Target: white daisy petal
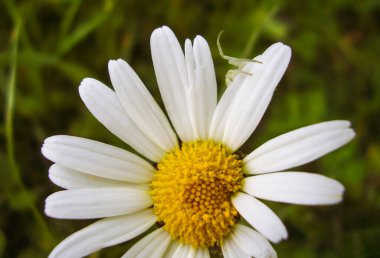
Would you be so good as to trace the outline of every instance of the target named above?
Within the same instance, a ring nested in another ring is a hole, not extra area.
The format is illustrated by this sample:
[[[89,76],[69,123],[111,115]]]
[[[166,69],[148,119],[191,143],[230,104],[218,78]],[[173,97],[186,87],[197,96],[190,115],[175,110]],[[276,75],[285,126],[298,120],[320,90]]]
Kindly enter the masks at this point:
[[[286,228],[276,214],[269,208],[264,204],[250,195],[240,192],[235,195],[231,199],[234,206],[238,211],[241,216],[253,227],[257,230],[272,242],[277,243],[284,239],[286,239],[288,234]]]
[[[156,216],[153,214],[152,209],[148,209],[136,213],[120,216],[103,219],[96,222],[71,235],[64,240],[50,253],[49,258],[83,257],[105,247],[112,246],[127,241],[139,235],[151,227],[156,222]]]
[[[106,187],[141,187],[141,189],[149,189],[149,185],[145,184],[138,184],[130,183],[122,181],[114,180],[87,174],[74,170],[65,167],[57,164],[53,164],[49,170],[49,177],[52,182],[61,187],[67,189],[89,188]]]
[[[206,247],[202,248],[197,248],[197,252],[195,258],[210,258],[210,253],[208,248]]]
[[[116,61],[110,61],[108,66],[112,83],[123,107],[128,115],[135,123],[143,133],[162,149],[167,152],[171,150],[178,145],[176,136],[164,114],[138,76],[128,64],[123,60],[119,59]]]
[[[198,247],[196,248],[192,248],[191,252],[185,257],[202,258],[209,258],[210,256],[209,251],[207,247]]]
[[[341,201],[344,190],[342,184],[337,181],[321,175],[302,172],[279,172],[277,173],[261,175],[245,178],[243,182],[242,181],[243,188],[242,190],[249,194],[258,198],[274,201],[306,205],[320,205],[335,204]]]
[[[177,133],[182,140],[185,141],[193,140],[193,132],[188,109],[186,91],[189,87],[188,82],[187,70],[184,55],[180,45],[173,32],[169,28],[164,26],[153,31],[150,42],[153,63],[160,92],[166,109],[172,123]]]
[[[255,174],[266,173],[284,170],[293,167],[299,166],[314,160],[340,147],[350,141],[355,135],[354,131],[349,128],[350,124],[348,121],[330,121],[301,128],[279,136],[265,143],[250,154],[243,160],[246,165],[247,174]]]
[[[208,249],[207,247],[201,248],[202,247],[195,248],[190,245],[182,244],[177,240],[173,240],[170,245],[165,254],[163,257],[166,258],[176,258],[180,257],[187,258],[193,258],[191,257],[198,258],[210,258],[210,254]]]
[[[185,55],[189,82],[188,95],[188,104],[191,122],[193,126],[194,137],[198,139],[208,139],[208,133],[212,116],[216,106],[217,96],[217,88],[213,62],[208,44],[204,38],[200,36],[197,36],[194,41],[194,46],[192,46],[190,40],[186,40],[185,45]]]
[[[212,120],[210,132],[210,137],[217,141],[224,142],[233,152],[245,142],[255,129],[262,117],[271,99],[276,86],[282,77],[290,61],[291,51],[289,47],[280,43],[276,43],[270,47],[261,55],[254,58],[254,59],[263,63],[250,62],[245,65],[242,72],[238,73],[223,95],[216,109]]]
[[[116,187],[112,187],[108,188],[90,188],[66,190],[53,193],[46,199],[45,206],[45,212],[48,216],[56,218],[75,219],[79,219],[100,218],[132,213],[146,208],[152,205],[152,201],[148,190],[144,190],[136,188]]]
[[[224,258],[232,258],[236,257],[234,253],[233,254],[233,250],[229,247],[229,244],[227,244],[227,241],[233,241],[229,239],[226,239],[222,245],[221,246],[222,253]]]
[[[78,137],[60,135],[50,137],[45,139],[42,150],[43,155],[50,160],[62,166],[88,174],[106,178],[138,183],[144,183],[150,181],[155,170],[149,163],[136,155],[119,148],[95,141]]]
[[[174,253],[172,257],[179,258],[194,258],[199,257],[198,254],[199,254],[198,251],[199,248],[196,248],[190,245],[186,244],[180,244]]]
[[[270,140],[255,150],[251,155],[254,156],[259,156],[265,154],[269,152],[285,146],[297,141],[310,137],[317,135],[320,133],[333,130],[339,129],[350,128],[350,122],[342,120],[335,120],[331,121],[323,122],[303,127],[284,134]]]
[[[184,257],[185,252],[186,253],[189,246],[190,245],[187,245],[180,243],[174,253],[172,257],[175,258],[180,258]]]
[[[166,253],[164,254],[163,258],[176,258],[173,256],[175,252],[180,244],[181,243],[177,240],[172,240],[168,248],[167,249]]]
[[[242,250],[250,257],[267,258],[276,258],[277,254],[266,238],[262,235],[249,227],[245,226],[241,224],[237,224],[234,229],[233,234],[232,232],[231,237],[236,244]]]
[[[233,258],[237,257],[240,258],[250,258],[250,256],[249,255],[244,253],[240,248],[233,240],[230,235],[229,237],[225,238],[223,243],[221,247],[223,255],[224,258]]]
[[[196,36],[193,47],[190,40],[186,40],[185,45],[185,56],[174,34],[169,28],[164,26],[155,30],[152,34],[151,39],[151,45],[152,57],[158,83],[162,98],[169,116],[175,129],[182,141],[190,141],[198,138],[203,139],[207,138],[212,115],[216,105],[216,80],[214,68],[210,50],[206,41],[202,37]]]
[[[190,245],[187,245],[186,251],[183,253],[182,258],[195,258],[196,252],[197,250],[198,249]]]
[[[171,238],[167,231],[165,231],[162,227],[152,232],[140,240],[127,251],[121,258],[143,258],[148,257],[155,258],[159,258],[163,257],[163,256],[171,242]]]
[[[127,114],[122,106],[116,93],[100,82],[94,79],[86,78],[81,83],[79,90],[80,95],[83,101],[92,114],[111,132],[132,147],[137,151],[152,161],[158,162],[166,152],[158,146],[147,136],[146,136]]]

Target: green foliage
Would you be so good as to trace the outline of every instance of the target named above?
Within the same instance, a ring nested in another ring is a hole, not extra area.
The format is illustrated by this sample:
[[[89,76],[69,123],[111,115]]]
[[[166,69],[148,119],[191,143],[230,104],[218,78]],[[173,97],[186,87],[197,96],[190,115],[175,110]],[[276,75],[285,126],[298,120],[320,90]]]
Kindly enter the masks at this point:
[[[343,148],[317,161],[297,169],[316,172],[333,177],[344,183],[346,190],[344,203],[336,206],[312,207],[268,203],[283,219],[289,230],[289,240],[274,246],[280,257],[380,257],[379,238],[380,240],[380,194],[380,75],[376,68],[380,61],[380,2],[375,0],[355,1],[334,0],[323,3],[319,1],[229,1],[225,0],[187,1],[164,0],[160,1],[118,1],[114,0],[92,1],[62,0],[24,1],[3,0],[0,4],[0,101],[0,126],[0,257],[44,257],[63,238],[87,224],[49,219],[43,214],[43,202],[48,195],[57,190],[47,178],[47,172],[50,165],[40,154],[40,147],[45,137],[56,134],[68,134],[86,137],[129,148],[109,133],[94,119],[81,102],[77,92],[78,83],[85,77],[93,77],[110,85],[107,72],[107,60],[114,58],[124,58],[134,67],[158,102],[162,105],[156,84],[149,51],[149,37],[154,28],[166,24],[174,30],[180,40],[200,34],[208,40],[213,54],[219,85],[219,96],[225,87],[224,78],[226,71],[233,68],[218,55],[216,41],[219,31],[224,30],[222,41],[225,54],[240,58],[251,58],[276,41],[282,41],[292,47],[293,55],[291,63],[260,126],[242,149],[246,153],[272,137],[302,126],[326,120],[343,119],[351,120],[357,135],[354,141]],[[103,250],[90,257],[116,257],[122,255],[131,242]]]

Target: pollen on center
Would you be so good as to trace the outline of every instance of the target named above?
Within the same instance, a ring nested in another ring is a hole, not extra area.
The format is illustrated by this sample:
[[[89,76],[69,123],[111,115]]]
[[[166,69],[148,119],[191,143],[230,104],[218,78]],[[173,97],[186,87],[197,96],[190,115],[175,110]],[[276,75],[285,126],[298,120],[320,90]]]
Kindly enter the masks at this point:
[[[181,147],[167,154],[160,163],[151,183],[151,194],[154,205],[154,211],[160,221],[164,222],[164,227],[169,233],[173,239],[179,239],[180,242],[198,247],[209,247],[220,244],[221,240],[231,231],[231,226],[236,223],[238,213],[230,201],[230,196],[240,188],[240,182],[243,177],[242,168],[242,161],[234,154],[230,154],[225,146],[209,141],[184,142]]]

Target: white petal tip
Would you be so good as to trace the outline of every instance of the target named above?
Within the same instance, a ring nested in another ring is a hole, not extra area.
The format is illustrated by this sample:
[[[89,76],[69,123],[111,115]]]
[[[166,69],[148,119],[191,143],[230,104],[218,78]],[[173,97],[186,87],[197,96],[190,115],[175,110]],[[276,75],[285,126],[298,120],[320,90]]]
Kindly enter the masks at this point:
[[[277,238],[272,238],[268,240],[271,242],[277,244],[284,240],[286,240],[288,237],[288,233],[289,232],[285,231],[283,233],[283,235],[282,235]]]
[[[82,99],[83,99],[86,93],[93,87],[94,87],[94,81],[96,81],[95,79],[89,78],[84,78],[81,82],[78,88],[79,94]]]
[[[48,196],[45,201],[45,205],[44,212],[47,216],[54,218],[59,218],[54,215],[54,209],[52,209],[51,204],[51,199],[55,197],[52,197],[53,193],[52,195]]]
[[[110,61],[109,59],[108,65],[108,69],[109,71],[113,69],[114,69],[115,66],[117,62],[117,60],[115,60],[111,59]]]
[[[59,137],[61,136],[57,135],[53,135],[55,136],[51,136],[46,138],[45,139],[43,143],[43,146],[49,143],[53,142]]]
[[[165,36],[170,37],[175,37],[174,34],[174,33],[170,28],[166,26],[162,26],[162,27],[157,28],[152,32],[151,37],[151,42],[157,40],[161,37],[165,35]]]
[[[159,27],[154,30],[151,35],[151,37],[155,37],[160,35],[160,34],[164,33],[166,29],[167,29],[171,30],[166,26],[161,26],[163,27]]]
[[[347,134],[348,142],[352,140],[356,135],[355,131],[354,130],[350,128],[348,132],[347,130]]]

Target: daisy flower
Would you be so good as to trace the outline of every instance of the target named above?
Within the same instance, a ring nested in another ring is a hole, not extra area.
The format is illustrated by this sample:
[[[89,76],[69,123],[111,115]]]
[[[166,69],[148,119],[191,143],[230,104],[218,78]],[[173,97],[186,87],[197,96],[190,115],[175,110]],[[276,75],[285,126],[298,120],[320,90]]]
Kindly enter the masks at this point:
[[[45,213],[51,217],[65,219],[101,219],[64,239],[51,253],[49,257],[82,257],[106,247],[128,241],[150,230],[147,234],[128,250],[122,257],[210,257],[209,248],[220,247],[224,257],[276,257],[276,253],[268,241],[276,243],[288,237],[287,230],[277,215],[258,199],[305,205],[326,205],[340,203],[344,189],[339,182],[321,175],[287,170],[314,160],[342,146],[352,139],[355,135],[348,121],[329,121],[304,127],[279,136],[265,143],[244,157],[235,153],[254,131],[268,106],[274,92],[290,61],[291,49],[282,43],[273,44],[262,54],[254,58],[257,62],[248,62],[234,78],[218,103],[216,79],[210,50],[204,38],[197,36],[193,42],[185,40],[184,52],[172,31],[167,26],[155,30],[151,37],[152,58],[159,88],[169,120],[131,67],[123,60],[110,60],[108,68],[114,91],[95,79],[85,78],[79,88],[80,96],[89,110],[107,129],[134,149],[140,155],[103,143],[78,137],[61,135],[47,138],[42,147],[42,154],[54,163],[49,170],[49,176],[52,182],[66,190],[54,193],[46,199]]]

